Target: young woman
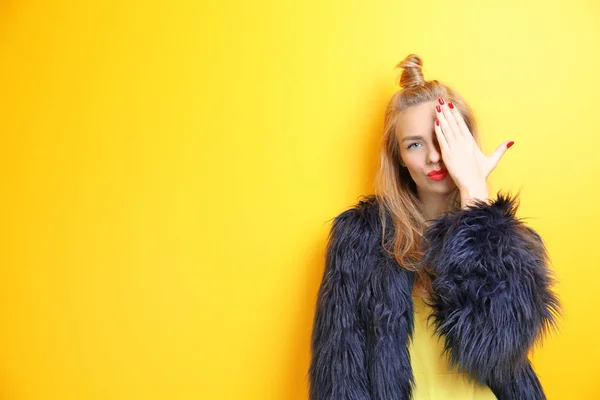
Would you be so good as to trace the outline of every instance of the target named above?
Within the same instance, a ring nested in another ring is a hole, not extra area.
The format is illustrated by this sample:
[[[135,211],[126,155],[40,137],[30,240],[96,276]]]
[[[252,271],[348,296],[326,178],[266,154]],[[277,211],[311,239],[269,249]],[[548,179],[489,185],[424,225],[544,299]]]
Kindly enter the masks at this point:
[[[544,243],[538,234],[516,217],[519,197],[498,193],[496,198],[489,198],[486,180],[513,142],[504,142],[490,155],[483,155],[478,144],[476,123],[470,108],[456,92],[436,80],[425,81],[421,70],[422,62],[419,56],[411,54],[397,66],[404,69],[400,79],[401,89],[392,96],[386,111],[381,160],[374,194],[366,196],[334,219],[328,240],[324,274],[318,294],[311,346],[312,358],[308,373],[311,399],[413,399],[466,399],[532,400],[545,399],[544,392],[528,358],[528,352],[555,324],[560,311],[559,299],[551,289],[553,280]]]

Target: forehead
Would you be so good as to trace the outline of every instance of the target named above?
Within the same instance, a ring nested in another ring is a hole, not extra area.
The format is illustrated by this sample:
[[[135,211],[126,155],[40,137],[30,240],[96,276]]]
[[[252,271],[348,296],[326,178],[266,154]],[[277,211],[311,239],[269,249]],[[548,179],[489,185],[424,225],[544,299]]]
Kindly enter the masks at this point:
[[[421,134],[431,131],[436,117],[435,110],[436,100],[409,107],[400,114],[396,122],[396,133],[400,139],[401,138],[408,135]]]

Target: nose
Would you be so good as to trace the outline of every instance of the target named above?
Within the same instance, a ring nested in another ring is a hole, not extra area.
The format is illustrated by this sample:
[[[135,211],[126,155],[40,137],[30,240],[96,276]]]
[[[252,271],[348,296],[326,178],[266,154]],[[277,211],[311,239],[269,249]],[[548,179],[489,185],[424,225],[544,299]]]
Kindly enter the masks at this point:
[[[427,154],[427,159],[428,163],[433,164],[435,164],[439,162],[441,158],[441,152],[436,142],[436,144],[434,145],[429,147],[429,150]]]

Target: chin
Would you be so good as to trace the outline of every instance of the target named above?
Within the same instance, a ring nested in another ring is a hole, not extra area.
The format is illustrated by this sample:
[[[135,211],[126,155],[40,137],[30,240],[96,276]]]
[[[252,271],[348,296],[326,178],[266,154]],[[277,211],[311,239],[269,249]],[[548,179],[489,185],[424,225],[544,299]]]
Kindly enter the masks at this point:
[[[431,183],[430,184],[428,188],[428,191],[438,194],[448,194],[452,192],[456,187],[456,186],[453,180],[449,179],[445,180]]]
[[[445,187],[434,191],[436,192],[434,193],[442,194],[446,195],[451,193],[454,189],[454,187]]]

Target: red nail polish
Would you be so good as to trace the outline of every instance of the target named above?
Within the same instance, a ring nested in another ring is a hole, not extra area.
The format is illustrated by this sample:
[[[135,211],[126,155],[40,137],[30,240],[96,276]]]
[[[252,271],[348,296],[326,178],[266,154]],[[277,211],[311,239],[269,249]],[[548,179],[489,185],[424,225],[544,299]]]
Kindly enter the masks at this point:
[[[438,126],[440,125],[439,120],[436,119],[435,123],[437,127]]]
[[[507,145],[507,149],[511,147],[514,143],[514,141],[510,141]]]
[[[437,112],[441,112],[441,107],[438,105],[436,105],[436,110]]]
[[[453,103],[451,101],[449,104],[448,102],[448,107],[451,109],[455,108],[454,107]]]
[[[440,105],[443,105],[444,104],[444,100],[442,98],[438,98],[438,103],[439,101]]]

